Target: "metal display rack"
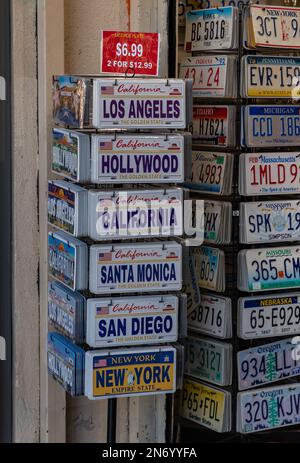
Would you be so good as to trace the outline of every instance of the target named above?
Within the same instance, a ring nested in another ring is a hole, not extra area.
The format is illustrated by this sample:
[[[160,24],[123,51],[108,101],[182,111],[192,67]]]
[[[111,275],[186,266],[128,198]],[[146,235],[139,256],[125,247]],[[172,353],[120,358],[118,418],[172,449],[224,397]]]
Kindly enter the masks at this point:
[[[236,106],[236,142],[235,149],[213,147],[215,151],[234,153],[233,188],[231,196],[209,196],[201,193],[201,199],[211,201],[215,199],[219,201],[227,201],[232,203],[232,240],[230,245],[221,245],[209,244],[210,247],[222,249],[225,253],[226,260],[232,270],[232,277],[229,286],[225,285],[227,290],[219,295],[230,297],[232,301],[232,339],[221,340],[233,345],[233,375],[231,387],[222,387],[222,389],[232,392],[232,432],[219,434],[191,421],[178,417],[178,428],[177,432],[180,437],[180,442],[193,442],[204,443],[213,442],[226,443],[231,442],[238,443],[243,442],[247,443],[288,442],[299,442],[300,425],[242,435],[236,431],[236,418],[238,383],[237,376],[237,353],[242,350],[261,345],[278,341],[278,337],[271,337],[252,340],[244,340],[237,337],[237,320],[238,298],[256,296],[262,294],[241,292],[237,288],[238,265],[237,261],[239,252],[244,249],[253,249],[261,247],[275,247],[276,243],[245,245],[239,243],[239,210],[240,202],[245,201],[250,202],[261,201],[262,197],[252,196],[243,197],[239,195],[238,187],[239,157],[242,152],[281,152],[283,148],[245,148],[241,146],[241,106],[252,104],[294,104],[294,101],[268,98],[267,103],[263,98],[257,99],[241,97],[241,60],[244,55],[257,54],[256,50],[245,50],[243,46],[243,17],[245,5],[239,5],[239,45],[237,50],[228,52],[210,52],[210,54],[229,54],[237,56],[237,98],[233,99],[223,98],[215,104],[213,99],[203,98],[194,98],[194,103],[205,105],[223,104]],[[298,382],[299,378],[296,377],[266,385],[265,387]],[[282,200],[282,196],[271,195],[265,196],[263,200]],[[292,54],[281,50],[274,53],[274,49],[264,54],[273,55]],[[208,53],[197,52],[190,56],[203,56]],[[283,149],[286,151],[296,152],[296,147]],[[204,148],[200,146],[201,151],[212,151],[212,148]],[[285,244],[279,241],[278,246]],[[283,291],[289,294],[289,289]],[[198,150],[199,146],[193,144]],[[204,291],[209,294],[209,289]],[[265,292],[266,298],[269,292]],[[291,197],[287,195],[287,200]],[[291,195],[294,200],[295,195]]]

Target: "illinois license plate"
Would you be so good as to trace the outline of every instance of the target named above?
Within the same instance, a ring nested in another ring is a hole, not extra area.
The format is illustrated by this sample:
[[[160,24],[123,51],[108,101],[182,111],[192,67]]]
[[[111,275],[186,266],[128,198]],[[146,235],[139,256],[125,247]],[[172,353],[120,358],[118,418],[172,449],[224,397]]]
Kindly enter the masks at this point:
[[[250,19],[249,32],[249,40],[248,45],[250,48],[263,47],[267,48],[298,49],[300,48],[300,9],[293,7],[293,8],[273,6],[264,6],[250,5],[249,10]]]
[[[226,153],[214,153],[193,151],[192,156],[192,179],[191,177],[192,186],[198,190],[212,194],[222,194],[225,186],[225,175],[231,167],[227,168],[230,155]]]
[[[183,418],[190,420],[219,433],[231,431],[231,397],[230,393],[214,387],[186,378],[185,377],[181,397],[181,408],[180,413]]]
[[[243,282],[240,289],[248,291],[264,291],[278,289],[284,289],[300,287],[300,247],[294,246],[283,248],[266,248],[243,251],[239,253],[239,277]]]
[[[145,296],[141,297],[135,297],[133,302],[131,297],[124,298],[102,299],[87,299],[87,328],[86,341],[89,346],[96,348],[103,348],[109,346],[114,346],[146,344],[174,342],[178,339],[178,312],[179,308],[178,297],[174,296],[156,296],[148,297]]]
[[[238,393],[237,398],[237,431],[243,434],[257,432],[299,424],[300,420],[300,386],[297,382],[292,384],[279,386],[256,390],[252,392],[246,392]]]
[[[250,349],[238,352],[237,358],[238,366],[238,378],[239,390],[243,390],[278,381],[299,375],[300,371],[300,360],[294,359],[295,344],[292,343],[292,339],[277,341],[272,343],[250,348]]]
[[[186,29],[185,48],[187,52],[219,50],[229,50],[235,48],[237,41],[237,10],[230,6],[231,7],[217,8],[211,8],[203,10],[189,11],[186,16]]]
[[[261,106],[255,105],[253,106],[247,106],[243,108],[243,112],[242,123],[244,136],[242,142],[243,145],[249,147],[264,147],[268,146],[272,147],[285,146],[298,146],[300,133],[300,106],[291,105],[287,106],[280,105],[276,106]]]
[[[289,294],[274,294],[267,297],[259,296],[255,297],[243,298],[239,300],[238,318],[239,336],[244,339],[254,339],[288,335],[300,333],[300,293],[293,293]]]
[[[249,244],[256,243],[265,243],[283,241],[300,241],[300,202],[296,200],[287,200],[285,201],[254,202],[240,203],[240,242]]]
[[[241,195],[256,195],[295,194],[300,192],[300,154],[296,152],[276,152],[272,153],[250,153],[242,154],[240,158],[240,165],[239,188]]]
[[[295,57],[257,56],[248,55],[243,58],[244,73],[242,85],[245,81],[245,97],[262,98],[299,98],[300,94],[300,58]]]
[[[156,348],[150,348],[123,350],[114,350],[110,352],[100,351],[91,351],[86,353],[85,360],[85,395],[91,400],[112,398],[113,397],[124,397],[144,395],[153,395],[171,393],[175,392],[176,388],[176,349],[171,347],[164,347]]]

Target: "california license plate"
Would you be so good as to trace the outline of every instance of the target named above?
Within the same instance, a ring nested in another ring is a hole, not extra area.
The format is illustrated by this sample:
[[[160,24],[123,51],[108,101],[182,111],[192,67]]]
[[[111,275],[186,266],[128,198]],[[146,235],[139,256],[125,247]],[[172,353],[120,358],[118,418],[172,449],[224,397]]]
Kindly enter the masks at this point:
[[[281,105],[275,106],[268,105],[264,106],[252,105],[254,106],[246,106],[242,108],[242,132],[243,134],[241,142],[243,146],[252,147],[261,147],[298,146],[300,133],[300,106],[293,106],[295,105],[285,106]]]
[[[239,390],[243,390],[278,381],[296,376],[300,374],[300,360],[293,359],[293,352],[295,349],[295,344],[292,343],[292,339],[277,341],[272,343],[250,348],[250,349],[238,352],[237,356],[238,368],[238,378]]]
[[[244,71],[242,74],[242,82],[243,96],[257,98],[299,98],[300,94],[300,58],[287,56],[283,57],[275,56],[255,56],[249,55],[242,58],[242,67]]]
[[[248,29],[247,46],[250,48],[258,48],[256,47],[283,49],[300,49],[300,8],[291,7],[291,8],[286,7],[250,5],[249,10],[249,15],[250,23]]]
[[[295,425],[300,423],[300,385],[297,383],[278,386],[246,392],[238,393],[237,398],[237,431],[244,434]]]
[[[239,299],[238,306],[238,324],[239,336],[244,339],[251,339],[272,337],[296,334],[300,332],[300,293],[295,292],[290,294],[274,294],[267,297],[263,296],[244,298]]]
[[[295,194],[300,192],[300,153],[294,152],[276,152],[272,153],[248,153],[240,155],[239,174],[239,193],[246,196],[275,195]]]
[[[224,390],[201,383],[197,381],[186,378],[184,378],[184,383],[181,395],[181,404],[180,415],[186,419],[197,423],[216,432],[229,432],[231,429],[231,394]]]
[[[85,394],[90,400],[105,399],[115,397],[123,397],[153,395],[170,393],[174,393],[176,389],[176,349],[172,347],[155,347],[139,349],[137,348],[126,350],[114,350],[110,352],[100,351],[94,351],[86,352],[85,361]]]
[[[300,202],[296,200],[287,200],[285,201],[251,202],[247,203],[240,203],[240,242],[248,244],[257,243],[265,243],[283,241],[300,241]]]
[[[203,10],[189,11],[186,16],[186,29],[185,48],[187,52],[222,50],[230,50],[236,48],[237,44],[237,9],[230,6],[222,8],[211,8]]]
[[[300,287],[300,247],[294,246],[288,247],[253,249],[245,250],[240,252],[238,258],[239,265],[238,272],[238,285],[240,290],[245,291],[265,291],[277,289],[286,289]]]

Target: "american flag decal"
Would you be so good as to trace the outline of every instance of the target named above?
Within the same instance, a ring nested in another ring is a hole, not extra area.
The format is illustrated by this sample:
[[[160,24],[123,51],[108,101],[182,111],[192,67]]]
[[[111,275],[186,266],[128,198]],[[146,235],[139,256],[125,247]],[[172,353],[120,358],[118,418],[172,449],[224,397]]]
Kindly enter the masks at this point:
[[[101,367],[106,367],[107,365],[107,360],[105,359],[96,359],[98,358],[94,359],[94,368]]]
[[[102,86],[101,89],[101,95],[114,95],[114,87],[112,86]]]
[[[100,253],[99,256],[99,260],[104,261],[111,261],[112,259],[112,252],[108,252],[104,253]]]
[[[107,306],[103,307],[97,307],[96,310],[97,315],[105,315],[109,314],[109,307]]]
[[[100,150],[112,150],[113,148],[113,143],[111,141],[107,141],[105,142],[100,142]]]

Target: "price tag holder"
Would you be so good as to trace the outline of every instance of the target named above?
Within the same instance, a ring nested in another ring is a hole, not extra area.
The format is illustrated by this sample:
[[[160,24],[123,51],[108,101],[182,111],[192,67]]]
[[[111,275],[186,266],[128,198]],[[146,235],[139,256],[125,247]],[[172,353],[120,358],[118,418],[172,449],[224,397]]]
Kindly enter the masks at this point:
[[[159,58],[160,34],[156,33],[128,32],[116,31],[101,31],[101,48],[100,73],[103,74],[129,76],[133,77],[134,75],[143,76],[158,76],[159,72]]]

